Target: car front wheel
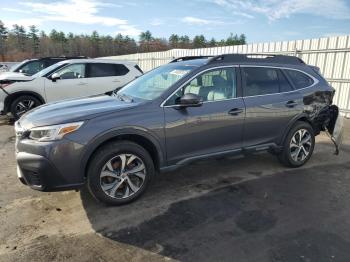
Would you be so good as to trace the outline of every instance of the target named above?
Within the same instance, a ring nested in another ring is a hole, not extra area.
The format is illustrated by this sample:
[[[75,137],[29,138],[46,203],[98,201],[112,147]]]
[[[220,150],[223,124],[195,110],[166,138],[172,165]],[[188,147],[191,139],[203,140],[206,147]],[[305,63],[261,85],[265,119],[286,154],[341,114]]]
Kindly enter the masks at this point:
[[[12,115],[15,119],[19,119],[22,115],[34,108],[42,104],[36,97],[29,95],[23,95],[13,100],[10,106],[10,111]]]
[[[303,122],[297,122],[289,132],[284,142],[283,146],[283,150],[278,157],[282,164],[289,167],[299,167],[305,164],[310,158],[312,156],[315,144],[315,137],[314,132],[312,127],[309,123]]]
[[[148,152],[142,147],[135,143],[127,141],[121,141],[117,142],[111,142],[111,144],[104,146],[99,150],[97,151],[89,165],[88,170],[88,187],[93,196],[103,202],[112,205],[119,205],[129,203],[142,195],[154,174],[155,172],[153,162]]]

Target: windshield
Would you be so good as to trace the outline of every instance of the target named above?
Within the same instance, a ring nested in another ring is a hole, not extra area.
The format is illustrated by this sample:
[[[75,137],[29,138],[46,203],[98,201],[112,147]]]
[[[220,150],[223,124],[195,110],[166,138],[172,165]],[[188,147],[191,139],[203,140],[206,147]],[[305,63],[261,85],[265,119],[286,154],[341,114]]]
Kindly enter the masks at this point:
[[[24,64],[28,62],[30,60],[25,60],[12,66],[10,70],[11,72],[15,72],[19,70],[23,65]]]
[[[137,98],[145,100],[152,100],[158,97],[172,85],[179,80],[196,67],[197,66],[191,65],[179,65],[175,63],[173,64],[168,64],[164,66],[159,67],[147,73],[133,81],[128,84],[116,93],[122,96],[126,96],[132,98]]]
[[[64,60],[63,62],[59,62],[48,67],[44,69],[33,75],[33,77],[40,77],[44,76],[48,73],[63,65],[64,64],[65,64]]]

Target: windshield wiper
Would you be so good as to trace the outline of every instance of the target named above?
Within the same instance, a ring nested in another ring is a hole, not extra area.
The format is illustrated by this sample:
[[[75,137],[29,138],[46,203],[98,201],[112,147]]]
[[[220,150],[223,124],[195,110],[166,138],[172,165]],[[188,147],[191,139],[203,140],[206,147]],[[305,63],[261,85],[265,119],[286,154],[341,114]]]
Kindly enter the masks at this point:
[[[114,93],[114,94],[119,100],[127,102],[133,102],[133,99],[131,97],[124,94],[118,93]]]
[[[129,102],[133,102],[133,98],[130,96],[124,94],[120,94],[124,100],[125,101]]]

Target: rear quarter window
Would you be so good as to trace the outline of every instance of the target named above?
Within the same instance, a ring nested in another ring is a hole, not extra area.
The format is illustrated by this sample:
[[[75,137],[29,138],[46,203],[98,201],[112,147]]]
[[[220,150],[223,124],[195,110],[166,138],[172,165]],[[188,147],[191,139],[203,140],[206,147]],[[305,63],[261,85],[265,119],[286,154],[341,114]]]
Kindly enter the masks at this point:
[[[287,70],[286,68],[285,72],[295,87],[296,89],[300,89],[305,88],[311,86],[314,82],[314,80],[309,76],[299,71],[293,70]]]
[[[125,65],[121,64],[117,64],[99,63],[90,63],[89,66],[89,77],[102,77],[121,76],[126,75],[129,71],[129,70]]]

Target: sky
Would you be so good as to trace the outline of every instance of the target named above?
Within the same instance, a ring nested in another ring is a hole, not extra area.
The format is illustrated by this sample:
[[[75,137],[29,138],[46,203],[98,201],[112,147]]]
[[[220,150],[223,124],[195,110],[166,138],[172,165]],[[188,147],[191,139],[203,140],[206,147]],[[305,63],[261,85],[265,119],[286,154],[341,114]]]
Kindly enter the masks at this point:
[[[52,28],[66,33],[71,32],[78,34],[89,34],[95,29],[102,35],[108,34],[113,36],[119,33],[133,37],[137,40],[140,32],[150,30],[155,37],[168,38],[172,33],[192,36],[202,34],[208,39],[213,37],[218,40],[228,37],[230,33],[238,34],[245,33],[248,43],[289,40],[304,39],[343,35],[350,34],[350,0],[122,0],[62,0],[58,1],[38,0],[0,0],[0,20],[10,29],[14,23],[25,26],[34,25],[48,33]]]

